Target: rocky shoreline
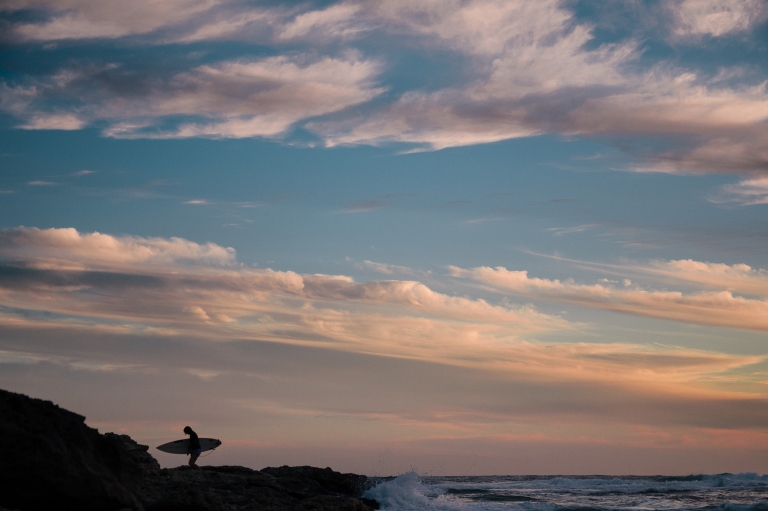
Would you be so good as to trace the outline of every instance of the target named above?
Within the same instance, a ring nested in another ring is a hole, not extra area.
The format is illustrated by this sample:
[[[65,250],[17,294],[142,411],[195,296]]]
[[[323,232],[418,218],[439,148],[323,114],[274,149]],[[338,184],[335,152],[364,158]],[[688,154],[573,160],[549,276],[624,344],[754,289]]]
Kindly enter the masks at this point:
[[[380,508],[376,501],[360,497],[375,482],[363,475],[338,473],[329,468],[301,467],[270,467],[260,470],[236,466],[207,466],[196,469],[185,466],[163,470],[148,452],[148,447],[138,444],[126,435],[102,434],[86,425],[84,417],[50,403],[0,389],[0,476],[4,489],[0,494],[0,511],[14,510],[27,511],[66,509],[89,511],[133,510],[138,511],[268,511],[306,510],[311,511],[367,511]]]

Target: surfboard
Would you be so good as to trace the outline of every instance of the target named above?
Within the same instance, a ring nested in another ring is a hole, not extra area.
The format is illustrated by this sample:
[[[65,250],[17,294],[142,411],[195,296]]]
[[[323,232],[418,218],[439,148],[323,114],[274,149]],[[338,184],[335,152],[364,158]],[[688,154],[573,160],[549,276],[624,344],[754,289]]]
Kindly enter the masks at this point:
[[[168,453],[177,454],[189,454],[190,439],[177,440],[163,444],[157,447],[158,450]],[[221,445],[221,441],[217,439],[207,438],[198,438],[203,452],[214,449]]]

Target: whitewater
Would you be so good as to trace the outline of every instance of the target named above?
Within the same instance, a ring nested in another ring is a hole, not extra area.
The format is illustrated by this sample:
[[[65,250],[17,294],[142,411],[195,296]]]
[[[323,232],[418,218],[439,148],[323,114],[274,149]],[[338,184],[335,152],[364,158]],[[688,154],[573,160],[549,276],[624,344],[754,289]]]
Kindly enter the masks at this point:
[[[537,511],[686,510],[768,511],[768,476],[751,473],[707,475],[694,475],[678,477],[652,476],[533,476],[422,477],[412,472],[390,479],[380,479],[377,485],[367,491],[364,496],[379,501],[382,510],[400,511],[423,510],[455,510],[478,511],[494,510]]]

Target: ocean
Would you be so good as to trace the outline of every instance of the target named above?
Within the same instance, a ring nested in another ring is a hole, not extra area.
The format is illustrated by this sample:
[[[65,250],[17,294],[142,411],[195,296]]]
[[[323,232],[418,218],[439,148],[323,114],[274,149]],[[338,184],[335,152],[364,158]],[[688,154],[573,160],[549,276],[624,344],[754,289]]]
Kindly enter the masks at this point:
[[[421,477],[412,472],[387,480],[383,480],[366,492],[365,497],[376,499],[381,505],[382,510],[402,511],[421,510],[450,510],[580,511],[647,510],[710,510],[737,511],[768,511],[768,476],[751,473],[684,476],[680,477],[648,476],[533,476]]]

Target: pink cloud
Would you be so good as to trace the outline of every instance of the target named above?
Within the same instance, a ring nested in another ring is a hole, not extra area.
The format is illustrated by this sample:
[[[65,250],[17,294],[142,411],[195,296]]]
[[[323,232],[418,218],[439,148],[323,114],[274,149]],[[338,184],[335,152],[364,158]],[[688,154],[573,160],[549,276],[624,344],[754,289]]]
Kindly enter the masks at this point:
[[[252,339],[384,356],[408,358],[565,381],[621,381],[628,385],[667,385],[673,382],[688,382],[758,362],[760,358],[716,354],[690,350],[662,350],[629,344],[546,345],[534,340],[539,333],[575,331],[583,327],[529,307],[490,303],[484,299],[440,293],[419,282],[396,280],[358,282],[344,275],[309,275],[249,267],[236,262],[234,250],[211,244],[200,244],[177,238],[146,238],[77,232],[73,229],[40,229],[20,228],[0,232],[0,255],[7,260],[8,278],[0,288],[0,305],[55,314],[63,319],[28,320],[7,312],[3,317],[5,324],[90,328],[106,324],[109,328],[162,335],[203,335],[213,339]],[[746,315],[730,303],[740,300],[727,293],[686,296],[673,292],[657,293],[635,290],[616,290],[604,285],[587,286],[529,278],[526,273],[484,268],[472,270],[453,269],[453,275],[471,278],[535,297],[673,319],[694,320],[710,312],[709,323],[732,325],[710,310],[718,307],[739,321]],[[760,317],[740,326],[763,328]]]
[[[318,58],[277,56],[256,60],[239,60],[201,66],[163,80],[132,75],[129,80],[141,82],[146,94],[123,97],[121,92],[105,89],[96,94],[91,80],[102,74],[121,74],[120,65],[110,65],[97,69],[64,70],[47,80],[30,85],[9,86],[0,83],[0,107],[25,120],[24,129],[80,129],[94,121],[103,120],[109,122],[104,134],[119,138],[166,138],[211,137],[215,138],[278,137],[296,123],[307,118],[335,112],[371,99],[385,91],[374,83],[380,71],[380,63],[351,52],[340,58],[322,57]],[[71,96],[75,105],[70,112],[48,111],[47,98],[51,95]],[[164,131],[153,129],[166,116],[186,116],[185,120]]]
[[[512,271],[502,267],[480,267],[467,270],[451,266],[450,271],[453,276],[476,280],[500,291],[518,294],[531,298],[560,302],[624,313],[699,324],[764,331],[768,330],[768,289],[765,271],[752,269],[745,265],[729,266],[697,262],[689,260],[655,264],[649,271],[703,284],[723,286],[760,293],[761,298],[748,298],[736,295],[729,289],[711,290],[688,293],[677,291],[646,290],[636,286],[615,287],[607,284],[578,284],[570,280],[563,281],[528,277],[528,271]]]
[[[686,37],[707,35],[717,37],[746,30],[756,23],[764,19],[768,14],[765,4],[759,0],[741,0],[736,2],[725,0],[673,0],[666,3],[675,18],[674,34],[679,37]]]
[[[22,120],[26,129],[80,129],[96,121],[107,121],[106,135],[125,138],[246,137],[282,137],[299,122],[322,138],[326,145],[404,143],[431,150],[554,133],[606,137],[647,137],[678,140],[672,150],[634,151],[628,170],[693,173],[762,173],[765,167],[768,107],[765,85],[737,81],[742,68],[726,68],[714,78],[663,60],[650,67],[640,67],[640,41],[630,38],[619,43],[594,46],[593,26],[581,21],[559,0],[530,2],[493,0],[406,2],[345,1],[324,7],[260,8],[228,2],[182,0],[160,5],[142,0],[126,10],[111,2],[90,3],[77,0],[16,0],[5,9],[37,8],[52,14],[49,22],[13,24],[14,36],[37,40],[123,36],[154,33],[154,43],[237,38],[275,45],[278,51],[286,44],[350,43],[368,33],[384,38],[405,38],[422,49],[436,48],[464,56],[471,64],[462,83],[445,83],[435,90],[408,90],[388,102],[370,104],[364,112],[347,110],[381,96],[386,88],[378,85],[390,57],[366,58],[348,48],[333,58],[311,50],[304,57],[280,55],[259,60],[222,62],[196,67],[164,80],[145,78],[140,97],[103,87],[102,73],[121,75],[119,68],[86,72],[63,71],[48,79],[0,88],[0,107]],[[670,17],[664,26],[675,38],[720,37],[748,30],[767,16],[768,12],[757,0],[732,3],[715,0],[696,2],[669,0],[659,9]],[[154,128],[170,116],[190,117],[161,132]],[[62,112],[53,106],[57,98],[69,98],[71,107]]]
[[[40,23],[19,23],[12,27],[12,33],[18,38],[41,41],[92,38],[113,38],[146,33],[168,25],[175,25],[185,21],[194,15],[207,11],[220,2],[213,0],[174,0],[159,2],[144,0],[136,0],[127,5],[123,2],[108,0],[94,3],[80,0],[13,0],[4,3],[3,10],[38,9],[50,11],[53,18]]]
[[[745,179],[735,184],[724,185],[721,189],[721,193],[717,196],[710,198],[711,202],[723,204],[733,204],[741,206],[747,206],[768,204],[768,177],[754,177],[756,178]]]

